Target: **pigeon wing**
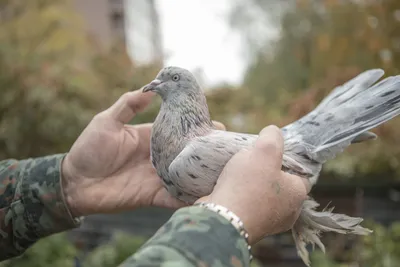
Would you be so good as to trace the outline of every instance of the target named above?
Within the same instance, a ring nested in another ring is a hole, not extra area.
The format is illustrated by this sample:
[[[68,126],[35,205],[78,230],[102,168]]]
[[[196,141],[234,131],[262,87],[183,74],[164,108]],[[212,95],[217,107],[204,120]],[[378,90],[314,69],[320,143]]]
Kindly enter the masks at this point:
[[[213,130],[210,134],[192,139],[169,166],[169,174],[171,180],[180,191],[191,196],[200,197],[210,194],[212,191],[222,170],[231,157],[242,149],[251,146],[256,139],[257,135],[244,134],[225,131]]]

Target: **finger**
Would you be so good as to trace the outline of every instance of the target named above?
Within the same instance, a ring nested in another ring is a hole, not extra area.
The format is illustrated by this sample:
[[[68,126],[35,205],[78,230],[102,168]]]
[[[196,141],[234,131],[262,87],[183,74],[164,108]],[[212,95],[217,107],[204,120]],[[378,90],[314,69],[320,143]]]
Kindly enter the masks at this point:
[[[171,196],[165,188],[164,188],[158,192],[154,198],[154,200],[153,205],[157,207],[167,208],[172,209],[176,209],[188,206],[187,204]]]
[[[217,121],[212,121],[215,127],[219,130],[225,131],[226,129],[225,125]]]
[[[124,94],[108,109],[105,112],[118,122],[125,124],[130,122],[136,115],[138,113],[144,110],[150,103],[154,94],[150,92],[148,93],[142,93],[142,90],[137,90],[132,92],[128,92]]]
[[[312,186],[309,180],[310,179],[305,178],[301,178],[302,181],[306,189],[307,194],[310,193],[310,192],[312,188]]]
[[[284,141],[282,136],[281,131],[277,126],[272,125],[267,127],[266,127],[260,132],[259,137],[256,141],[254,145],[255,153],[259,153],[264,160],[270,164],[277,165],[281,166],[282,162]]]
[[[305,191],[307,195],[311,190],[312,188],[312,185],[309,180],[308,178],[304,178],[296,175],[284,172],[283,172],[285,177],[289,180],[296,181],[302,181],[297,183],[300,185],[304,185]]]
[[[146,157],[150,156],[150,145],[151,139],[152,123],[143,123],[145,124],[131,125],[125,125],[125,126],[129,132],[130,130],[134,131],[138,134],[139,138],[139,140],[138,153]]]

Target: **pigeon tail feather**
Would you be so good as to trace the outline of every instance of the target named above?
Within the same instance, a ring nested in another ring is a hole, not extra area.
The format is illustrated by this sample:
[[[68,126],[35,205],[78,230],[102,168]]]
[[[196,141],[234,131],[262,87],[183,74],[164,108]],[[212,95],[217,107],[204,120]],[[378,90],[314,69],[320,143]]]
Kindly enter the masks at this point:
[[[346,234],[367,235],[373,232],[372,231],[359,225],[364,219],[357,217],[352,217],[342,214],[332,213],[333,209],[327,207],[321,211],[315,211],[319,204],[311,198],[304,202],[301,213],[298,219],[292,229],[292,234],[294,239],[298,254],[303,261],[308,266],[310,266],[309,254],[306,248],[307,244],[312,244],[314,250],[316,244],[325,254],[325,247],[320,238],[320,234],[323,232],[335,232],[341,234]]]
[[[328,110],[320,111],[322,113],[330,112],[335,114],[334,118],[326,123],[327,126],[333,126],[334,131],[322,141],[317,144],[313,153],[315,157],[319,157],[320,154],[324,156],[334,151],[336,147],[345,147],[353,143],[357,143],[375,138],[377,136],[367,131],[376,127],[390,120],[400,114],[400,76],[393,76],[385,79],[370,87],[365,87],[363,91],[359,92],[344,100],[336,106]],[[347,94],[357,90],[361,86],[350,88]],[[326,159],[329,159],[335,156],[335,152]]]

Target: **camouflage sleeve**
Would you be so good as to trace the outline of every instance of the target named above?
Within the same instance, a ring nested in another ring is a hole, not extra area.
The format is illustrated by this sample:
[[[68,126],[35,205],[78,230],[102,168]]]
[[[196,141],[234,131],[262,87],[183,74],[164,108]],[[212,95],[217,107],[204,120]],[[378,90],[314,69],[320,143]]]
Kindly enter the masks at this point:
[[[153,266],[164,266],[209,267],[250,266],[249,258],[250,256],[245,239],[241,237],[238,231],[232,226],[230,222],[220,215],[212,211],[196,206],[179,209],[158,231],[138,252],[126,260],[120,267]]]
[[[74,221],[63,200],[62,192],[60,184],[60,169],[64,154],[56,155],[19,161],[15,160],[5,160],[0,162],[0,261],[22,254],[28,248],[32,245],[39,239],[78,226],[78,222]]]

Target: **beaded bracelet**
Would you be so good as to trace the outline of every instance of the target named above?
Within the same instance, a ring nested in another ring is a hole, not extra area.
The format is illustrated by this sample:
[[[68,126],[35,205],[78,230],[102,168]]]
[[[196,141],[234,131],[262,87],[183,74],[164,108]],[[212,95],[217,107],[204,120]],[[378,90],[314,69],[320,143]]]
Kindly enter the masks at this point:
[[[209,203],[201,202],[195,205],[200,206],[206,208],[219,214],[228,220],[237,230],[240,234],[245,240],[248,246],[247,247],[249,251],[250,258],[250,262],[252,261],[253,257],[251,254],[251,247],[248,240],[249,236],[247,232],[244,227],[243,223],[239,217],[231,211],[224,207],[213,203]]]

